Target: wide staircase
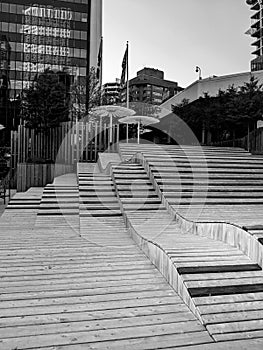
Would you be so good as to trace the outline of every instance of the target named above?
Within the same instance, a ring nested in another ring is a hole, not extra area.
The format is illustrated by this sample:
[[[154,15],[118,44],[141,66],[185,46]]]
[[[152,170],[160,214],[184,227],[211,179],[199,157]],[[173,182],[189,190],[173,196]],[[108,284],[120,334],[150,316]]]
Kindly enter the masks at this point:
[[[91,171],[90,167],[79,167],[77,182],[74,175],[64,176],[42,189],[31,189],[23,194],[17,194],[1,218],[0,225],[1,244],[0,251],[0,350],[23,349],[130,349],[183,348],[193,345],[200,345],[215,344],[209,333],[135,243],[130,236],[122,217],[113,182],[110,176]],[[79,220],[78,225],[75,220],[77,215]]]
[[[120,149],[121,162],[112,164],[108,173],[91,164],[78,164],[77,175],[71,174],[60,177],[43,189],[31,189],[25,193],[15,195],[0,220],[1,245],[0,250],[0,349],[139,349],[246,349],[263,349],[263,297],[262,246],[261,195],[263,191],[263,159],[241,150],[189,147],[121,144]]]
[[[263,158],[254,157],[241,150],[200,148],[144,145],[120,145],[120,151],[124,163],[113,169],[120,200],[126,203],[125,192],[131,197],[127,189],[118,188],[118,181],[126,181],[132,187],[139,179],[135,172],[131,173],[132,164],[151,179],[152,187],[148,193],[153,194],[154,188],[161,201],[160,210],[147,207],[147,195],[141,195],[139,204],[135,191],[131,190],[137,207],[134,211],[124,207],[124,213],[138,243],[192,310],[202,321],[215,340],[220,341],[235,339],[257,338],[262,336],[263,299],[262,246],[260,242],[260,210],[263,185]],[[241,229],[249,222],[255,230],[248,229],[249,233]],[[253,183],[251,192],[248,191],[249,183]],[[237,233],[234,228],[240,229]],[[167,210],[163,210],[164,204]],[[233,225],[227,224],[232,221]],[[251,166],[251,171],[247,165]]]
[[[263,235],[263,219],[261,214],[263,210],[263,156],[253,156],[249,153],[241,149],[225,148],[178,146],[152,145],[129,145],[121,144],[120,151],[123,159],[128,159],[138,152],[143,154],[144,161],[147,165],[148,173],[152,176],[154,183],[165,199],[177,214],[181,215],[186,219],[198,222],[226,222],[235,224],[247,230],[260,240]]]
[[[59,180],[54,180],[53,184],[48,184],[43,190],[43,194],[40,203],[39,209],[37,215],[36,227],[58,227],[67,229],[70,227],[72,231],[79,232],[79,194],[77,180],[75,174],[69,174],[59,178]]]

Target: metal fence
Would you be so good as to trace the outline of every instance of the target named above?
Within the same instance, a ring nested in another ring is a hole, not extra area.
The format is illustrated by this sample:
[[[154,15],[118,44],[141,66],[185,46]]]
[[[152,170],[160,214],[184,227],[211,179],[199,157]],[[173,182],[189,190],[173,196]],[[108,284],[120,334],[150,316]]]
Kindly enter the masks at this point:
[[[222,141],[220,142],[212,143],[213,146],[224,147],[236,147],[243,148],[247,150],[253,154],[263,154],[263,128],[260,128],[253,131],[246,136],[245,137],[233,140]]]

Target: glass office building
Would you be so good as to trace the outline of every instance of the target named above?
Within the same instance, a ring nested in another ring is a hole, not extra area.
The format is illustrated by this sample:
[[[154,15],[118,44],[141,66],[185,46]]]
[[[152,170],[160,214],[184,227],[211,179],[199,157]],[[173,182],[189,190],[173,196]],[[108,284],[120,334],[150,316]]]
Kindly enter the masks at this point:
[[[101,35],[91,27],[92,6],[101,5],[102,0],[5,0],[0,2],[0,90],[2,89],[1,95],[6,95],[3,90],[5,89],[8,81],[8,95],[10,100],[17,98],[21,93],[24,88],[28,87],[37,74],[42,72],[48,68],[55,70],[66,70],[72,77],[72,81],[77,79],[81,84],[85,84],[87,75],[91,65],[90,59],[91,51],[97,52],[100,38],[91,38],[91,32]],[[101,12],[96,9],[94,12],[95,17],[99,14],[99,18],[93,19],[93,23],[101,28]]]

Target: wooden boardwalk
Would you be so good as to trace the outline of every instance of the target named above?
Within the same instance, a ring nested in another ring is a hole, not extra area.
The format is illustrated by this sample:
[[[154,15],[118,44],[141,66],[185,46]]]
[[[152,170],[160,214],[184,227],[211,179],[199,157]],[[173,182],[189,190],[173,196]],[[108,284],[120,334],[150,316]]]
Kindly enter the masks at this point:
[[[80,174],[79,209],[80,215],[76,215],[76,200],[78,193],[76,189],[76,180],[71,176],[65,177],[44,189],[31,189],[24,194],[17,194],[1,218],[0,225],[0,346],[0,350],[29,349],[139,349],[167,349],[202,344],[214,344],[213,340],[203,325],[197,319],[174,290],[170,287],[160,273],[145,256],[130,237],[120,215],[112,217],[112,210],[120,212],[115,206],[114,196],[111,192],[111,178],[87,173]],[[101,202],[101,198],[109,198],[111,203]],[[86,186],[92,186],[94,191],[87,191]],[[77,226],[76,217],[80,220]]]
[[[213,338],[217,340],[225,340],[252,337],[257,337],[257,331],[253,328],[258,319],[263,318],[263,273],[261,267],[245,255],[238,249],[219,241],[215,241],[203,236],[197,236],[190,232],[183,232],[179,224],[174,221],[158,197],[156,192],[154,197],[153,187],[148,191],[143,191],[143,187],[134,189],[128,184],[124,189],[123,184],[130,177],[130,183],[136,182],[142,177],[143,167],[135,164],[124,164],[114,167],[113,172],[123,209],[128,221],[134,232],[135,237],[155,264],[160,268],[168,280],[178,292],[188,306],[200,319],[206,326]],[[257,316],[253,310],[253,303],[251,298],[255,299],[259,310]],[[241,302],[242,314],[233,311],[238,310],[237,299]],[[256,326],[263,331],[263,325],[259,321]],[[130,189],[130,196],[126,194]]]
[[[55,179],[54,183],[42,189],[32,188],[25,193],[15,195],[0,220],[0,350],[31,349],[57,350],[98,349],[185,349],[189,350],[214,349],[263,349],[263,279],[262,264],[248,256],[239,248],[206,235],[197,235],[191,228],[174,219],[173,211],[179,210],[189,220],[197,215],[201,222],[211,212],[211,220],[217,221],[220,214],[225,221],[224,212],[232,220],[242,217],[240,225],[245,225],[251,237],[257,237],[260,243],[261,220],[251,221],[259,216],[263,176],[263,163],[259,157],[253,157],[241,151],[207,149],[202,152],[193,148],[187,150],[188,164],[182,151],[172,147],[161,147],[124,145],[120,149],[124,160],[140,149],[143,153],[143,165],[132,162],[112,165],[112,175],[100,173],[98,167],[87,164],[78,165],[78,175],[71,174]],[[203,199],[204,192],[208,200],[200,211],[199,198]],[[188,165],[190,158],[197,166]],[[183,202],[175,202],[181,195]],[[203,158],[210,166],[204,166]],[[189,198],[188,192],[193,192]]]
[[[263,338],[263,283],[262,260],[256,261],[250,258],[242,251],[232,245],[211,238],[205,234],[198,236],[190,228],[186,230],[178,223],[172,219],[171,211],[165,210],[165,203],[161,200],[159,186],[163,186],[165,181],[169,182],[171,196],[167,197],[167,201],[171,201],[170,206],[181,214],[186,214],[184,204],[175,206],[173,200],[188,192],[192,192],[190,198],[186,200],[189,206],[192,204],[194,213],[199,209],[191,199],[199,194],[205,196],[199,186],[210,189],[211,171],[202,170],[202,176],[197,176],[197,186],[193,188],[193,176],[188,168],[178,175],[174,165],[180,167],[180,161],[185,162],[184,157],[178,149],[157,147],[144,145],[137,146],[129,145],[121,145],[122,157],[126,160],[140,150],[143,154],[145,167],[137,163],[128,162],[115,167],[113,171],[120,199],[134,238],[171,284],[202,322],[216,341],[223,341],[253,338]],[[196,162],[198,157],[220,159],[230,158],[235,161],[245,158],[246,162],[252,161],[258,172],[256,176],[260,179],[263,161],[259,158],[256,159],[238,150],[236,155],[229,150],[221,151],[207,150],[205,157],[194,150],[191,150],[192,159]],[[223,196],[222,210],[236,220],[234,223],[244,222],[242,207],[231,195],[231,191],[225,186]],[[255,213],[252,209],[258,207],[257,200],[250,206],[240,194],[244,209],[252,213],[251,222],[256,219],[261,221],[260,206]],[[217,204],[207,207],[207,215],[211,214],[211,221],[219,221],[217,215]],[[158,162],[165,167],[165,176],[162,172],[163,168],[151,160],[158,156]],[[177,160],[164,161],[167,153]],[[142,179],[146,181],[148,177],[148,182],[139,188],[138,182]],[[151,180],[145,170],[150,169]],[[229,206],[228,195],[230,202],[234,202],[233,206]],[[203,202],[203,206],[208,206],[207,202]],[[200,181],[206,179],[207,175],[208,182]],[[167,163],[172,169],[167,169]],[[184,177],[185,173],[191,173]],[[245,180],[241,176],[241,182]],[[263,190],[263,180],[261,184]],[[229,212],[230,208],[234,210]]]

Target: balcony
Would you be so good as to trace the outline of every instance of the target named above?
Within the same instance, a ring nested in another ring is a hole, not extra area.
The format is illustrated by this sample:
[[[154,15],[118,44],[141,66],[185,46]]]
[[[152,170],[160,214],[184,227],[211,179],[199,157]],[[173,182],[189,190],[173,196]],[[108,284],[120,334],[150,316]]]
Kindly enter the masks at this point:
[[[258,27],[259,28],[251,28],[252,30],[255,29],[254,33],[253,31],[251,35],[253,37],[260,38],[262,35],[262,28]]]
[[[261,38],[259,38],[259,39],[252,43],[251,45],[254,46],[260,47]]]
[[[255,51],[252,52],[253,56],[254,55],[260,56],[261,48],[262,47],[258,47]]]
[[[246,0],[246,3],[250,6],[254,5],[259,1],[255,0]]]
[[[262,0],[246,0],[246,2],[250,7],[251,5],[251,10],[257,10],[255,11],[259,10],[262,5],[263,5]]]
[[[256,28],[260,27],[260,18],[252,18],[251,21],[251,28]]]

